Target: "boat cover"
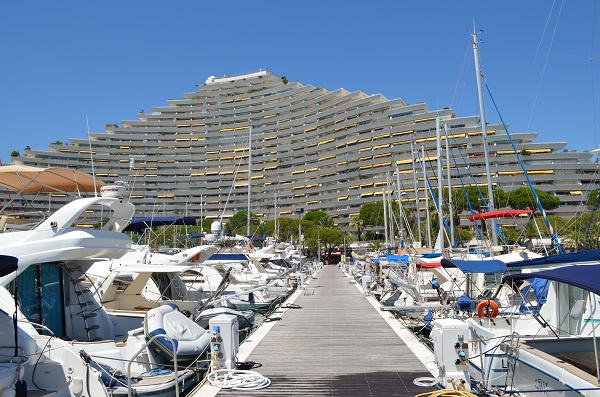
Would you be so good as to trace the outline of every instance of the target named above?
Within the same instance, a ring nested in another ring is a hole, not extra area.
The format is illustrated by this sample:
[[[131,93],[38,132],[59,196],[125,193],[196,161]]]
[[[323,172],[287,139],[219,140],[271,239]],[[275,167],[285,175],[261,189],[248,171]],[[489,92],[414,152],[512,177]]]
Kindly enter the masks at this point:
[[[513,262],[507,264],[508,268],[541,267],[551,265],[565,265],[589,262],[600,262],[600,249],[594,249],[592,250],[588,250],[558,255],[548,256]]]
[[[519,280],[525,280],[539,278],[555,281],[575,286],[590,292],[600,295],[600,283],[597,281],[600,280],[600,264],[592,265],[575,265],[545,270],[537,272],[516,274],[507,276],[503,280],[509,282]]]
[[[458,267],[463,273],[504,273],[507,269],[506,265],[503,261],[495,259],[475,260],[467,261],[469,260],[443,259],[442,258],[441,263],[444,268]]]
[[[156,337],[150,344],[156,352],[165,358],[172,361],[176,352],[179,359],[195,359],[206,351],[210,345],[210,333],[192,320],[180,312],[176,304],[170,303],[150,310],[146,313],[144,325],[146,340]],[[169,339],[165,338],[167,335]]]

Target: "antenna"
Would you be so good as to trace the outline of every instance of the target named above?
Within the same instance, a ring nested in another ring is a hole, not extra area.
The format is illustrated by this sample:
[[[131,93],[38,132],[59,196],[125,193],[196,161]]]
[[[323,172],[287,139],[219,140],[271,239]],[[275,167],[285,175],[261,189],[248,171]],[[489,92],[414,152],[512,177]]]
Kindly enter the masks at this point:
[[[97,197],[97,188],[96,184],[95,171],[93,157],[91,141],[89,126],[89,122],[87,112],[86,115],[86,122],[88,139],[90,154],[92,171],[92,175],[94,183],[94,197]]]

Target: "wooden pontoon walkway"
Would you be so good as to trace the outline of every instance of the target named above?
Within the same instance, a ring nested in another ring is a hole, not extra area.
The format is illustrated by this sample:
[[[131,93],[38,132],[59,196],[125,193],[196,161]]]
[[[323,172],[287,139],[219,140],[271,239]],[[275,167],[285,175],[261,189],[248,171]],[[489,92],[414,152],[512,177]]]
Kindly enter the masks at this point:
[[[262,365],[253,370],[270,379],[272,383],[267,389],[248,391],[221,390],[206,384],[192,396],[413,396],[435,389],[414,385],[413,380],[422,377],[432,378],[433,367],[431,353],[395,319],[390,318],[391,313],[378,310],[379,303],[371,297],[365,297],[357,287],[357,283],[347,277],[343,271],[336,266],[325,266],[304,288],[290,297],[299,308],[283,308],[271,315],[281,320],[263,324],[241,347],[237,361],[253,361]]]

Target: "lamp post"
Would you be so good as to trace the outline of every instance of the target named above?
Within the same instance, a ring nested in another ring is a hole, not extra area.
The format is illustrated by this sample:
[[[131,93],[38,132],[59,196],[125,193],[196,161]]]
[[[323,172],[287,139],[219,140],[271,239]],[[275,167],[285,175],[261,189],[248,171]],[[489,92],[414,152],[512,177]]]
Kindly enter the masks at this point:
[[[318,235],[318,241],[317,239],[318,245],[318,261],[321,262],[321,256],[320,239],[320,227],[317,227]]]

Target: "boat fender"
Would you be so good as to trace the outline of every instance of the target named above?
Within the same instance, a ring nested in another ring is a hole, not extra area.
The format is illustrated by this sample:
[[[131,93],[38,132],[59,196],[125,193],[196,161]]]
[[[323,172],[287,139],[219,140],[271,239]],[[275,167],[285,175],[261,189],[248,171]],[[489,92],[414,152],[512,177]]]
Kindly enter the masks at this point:
[[[479,317],[481,318],[486,317],[490,318],[491,317],[496,317],[498,314],[499,309],[497,303],[491,300],[485,300],[480,302],[477,306],[477,312]]]
[[[468,296],[464,295],[461,295],[457,300],[457,304],[459,308],[461,311],[465,311],[470,310],[472,301],[471,300]]]

